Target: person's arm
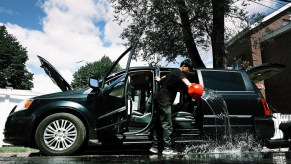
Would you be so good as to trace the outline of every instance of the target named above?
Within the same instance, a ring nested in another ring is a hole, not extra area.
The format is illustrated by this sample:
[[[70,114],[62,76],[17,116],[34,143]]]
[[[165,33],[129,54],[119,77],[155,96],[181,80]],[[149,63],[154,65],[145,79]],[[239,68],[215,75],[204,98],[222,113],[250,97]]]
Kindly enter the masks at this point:
[[[183,78],[182,80],[183,82],[187,87],[188,89],[191,85],[191,83],[187,78]]]

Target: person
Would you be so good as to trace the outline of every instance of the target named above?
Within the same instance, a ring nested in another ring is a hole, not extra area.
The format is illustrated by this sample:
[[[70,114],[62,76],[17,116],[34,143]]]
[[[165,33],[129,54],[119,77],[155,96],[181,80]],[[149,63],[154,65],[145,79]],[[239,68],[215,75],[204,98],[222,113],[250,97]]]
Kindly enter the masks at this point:
[[[168,74],[162,78],[156,77],[156,79],[161,85],[160,89],[154,96],[154,101],[156,116],[155,124],[153,128],[153,144],[149,152],[156,153],[162,152],[162,154],[177,154],[177,152],[173,150],[172,145],[172,136],[173,128],[171,114],[172,116],[171,108],[176,96],[177,91],[182,84],[186,85],[188,89],[191,85],[190,81],[186,78],[186,74],[188,74],[193,67],[191,61],[187,59],[180,63],[180,68],[173,70]]]

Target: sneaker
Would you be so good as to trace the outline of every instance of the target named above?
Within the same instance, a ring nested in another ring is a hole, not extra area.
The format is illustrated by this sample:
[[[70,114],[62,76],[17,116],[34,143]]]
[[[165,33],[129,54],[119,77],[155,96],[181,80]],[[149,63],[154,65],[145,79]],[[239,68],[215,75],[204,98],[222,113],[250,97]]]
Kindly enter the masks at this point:
[[[157,154],[158,152],[158,147],[156,146],[152,146],[149,151],[152,153]]]
[[[165,148],[162,152],[163,155],[174,155],[178,154],[178,152],[173,150],[173,149],[169,147],[165,147]]]

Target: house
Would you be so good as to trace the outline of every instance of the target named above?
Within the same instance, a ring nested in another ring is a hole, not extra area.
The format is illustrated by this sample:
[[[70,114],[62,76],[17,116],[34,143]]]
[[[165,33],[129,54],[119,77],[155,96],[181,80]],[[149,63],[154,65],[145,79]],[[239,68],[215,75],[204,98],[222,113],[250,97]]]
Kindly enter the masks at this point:
[[[287,114],[291,112],[291,64],[291,3],[290,2],[276,11],[265,17],[260,21],[245,29],[226,43],[228,66],[238,69],[242,68],[242,63],[247,61],[250,66],[257,66],[266,63],[277,63],[284,64],[287,68],[281,73],[263,82],[265,90],[262,91],[268,101],[278,112]]]

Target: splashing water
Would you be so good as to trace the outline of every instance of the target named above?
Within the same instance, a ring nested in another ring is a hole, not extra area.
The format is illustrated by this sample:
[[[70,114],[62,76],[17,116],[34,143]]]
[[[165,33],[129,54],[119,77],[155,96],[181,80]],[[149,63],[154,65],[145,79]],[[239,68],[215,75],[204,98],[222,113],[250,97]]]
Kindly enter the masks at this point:
[[[205,90],[201,98],[204,100],[211,110],[214,116],[218,117],[216,118],[215,119],[215,123],[217,126],[217,118],[220,118],[224,120],[225,134],[226,139],[231,143],[232,139],[230,123],[229,116],[226,103],[221,95],[216,93],[214,90],[209,89],[205,89]],[[216,125],[216,138],[217,136],[217,130],[218,130]],[[216,140],[217,142],[217,137]]]
[[[188,145],[184,151],[185,154],[194,153],[223,153],[241,155],[242,152],[257,151],[257,152],[261,150],[262,146],[256,140],[251,133],[242,133],[234,135],[232,135],[231,131],[229,115],[226,103],[221,95],[216,93],[214,90],[209,89],[205,89],[203,94],[201,98],[204,100],[211,110],[213,114],[213,115],[218,116],[216,117],[215,118],[215,124],[218,125],[217,120],[218,118],[220,119],[224,119],[225,134],[225,138],[226,138],[225,142],[219,142],[217,138],[217,125],[216,128],[216,139],[215,141],[211,140],[208,142],[202,144],[192,145]],[[223,112],[222,114],[220,113]]]
[[[232,154],[240,154],[246,152],[259,152],[262,150],[263,146],[259,144],[253,136],[252,134],[246,133],[242,133],[235,135],[232,137],[236,139],[231,142],[221,143],[214,142],[214,141],[198,145],[188,145],[184,151],[185,154],[200,153],[212,153],[219,154],[223,153]]]

